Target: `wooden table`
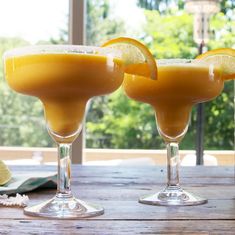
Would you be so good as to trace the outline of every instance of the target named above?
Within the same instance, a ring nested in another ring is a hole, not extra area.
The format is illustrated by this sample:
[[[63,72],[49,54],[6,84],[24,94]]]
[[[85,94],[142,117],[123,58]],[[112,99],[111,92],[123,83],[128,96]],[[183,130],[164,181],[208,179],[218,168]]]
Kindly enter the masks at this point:
[[[163,234],[235,234],[235,182],[234,167],[206,167],[202,166],[192,167],[185,167],[181,169],[181,182],[184,186],[184,188],[197,193],[209,199],[209,203],[198,206],[176,207],[152,206],[137,203],[138,196],[162,189],[165,183],[166,171],[165,167],[144,167],[140,168],[122,167],[111,167],[79,166],[73,166],[73,190],[74,194],[82,199],[102,205],[105,209],[105,214],[101,216],[82,220],[50,220],[37,217],[29,217],[24,215],[22,208],[12,208],[0,207],[0,234],[57,234],[108,235]],[[29,194],[31,204],[51,198],[56,191],[52,189],[44,189],[35,191]],[[18,166],[11,169],[14,171],[32,171],[32,175],[36,171],[56,170],[55,166]]]

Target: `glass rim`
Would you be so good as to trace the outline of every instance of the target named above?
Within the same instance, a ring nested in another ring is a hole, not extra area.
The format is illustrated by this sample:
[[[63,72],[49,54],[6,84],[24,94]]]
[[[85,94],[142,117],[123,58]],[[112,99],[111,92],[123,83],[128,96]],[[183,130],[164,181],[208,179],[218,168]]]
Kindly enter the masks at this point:
[[[174,58],[170,59],[160,59],[156,60],[157,65],[161,66],[161,65],[165,66],[163,65],[172,65],[193,64],[195,63],[196,59],[187,59],[177,58]]]
[[[35,55],[46,54],[65,54],[96,55],[98,56],[101,55],[110,57],[121,58],[121,51],[110,47],[106,47],[90,46],[84,45],[54,44],[48,45],[32,45],[21,47],[15,48],[5,51],[3,55],[3,59],[19,56]]]

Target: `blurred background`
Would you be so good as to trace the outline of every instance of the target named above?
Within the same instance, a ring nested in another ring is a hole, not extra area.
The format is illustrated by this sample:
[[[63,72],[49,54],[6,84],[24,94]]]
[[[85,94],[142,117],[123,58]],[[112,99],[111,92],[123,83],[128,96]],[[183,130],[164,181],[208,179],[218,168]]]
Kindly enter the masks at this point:
[[[120,36],[130,36],[138,39],[148,46],[156,59],[167,58],[195,58],[199,52],[199,44],[195,38],[195,16],[186,7],[186,2],[182,0],[127,0],[123,1],[111,0],[86,0],[84,9],[85,35],[84,43],[88,45],[100,45],[109,39]],[[84,154],[81,161],[86,164],[102,164],[106,165],[131,164],[164,164],[165,160],[164,144],[157,132],[154,113],[149,105],[138,103],[127,98],[121,88],[110,96],[92,98],[85,121],[84,134]],[[23,96],[10,90],[4,80],[3,65],[0,65],[0,158],[15,163],[25,158],[24,163],[36,163],[40,164],[56,161],[55,145],[46,130],[43,115],[43,109],[39,99]],[[70,9],[68,0],[20,0],[0,1],[0,56],[8,49],[22,46],[40,44],[69,44],[69,19]],[[227,81],[224,90],[219,97],[205,105],[205,115],[203,143],[206,157],[206,164],[219,165],[230,165],[234,163],[234,81]],[[206,18],[208,25],[203,47],[203,51],[226,47],[235,47],[235,0],[230,0],[215,1],[220,7]],[[196,133],[196,109],[194,109],[192,115],[189,131],[180,145],[183,155],[185,165],[195,165]]]

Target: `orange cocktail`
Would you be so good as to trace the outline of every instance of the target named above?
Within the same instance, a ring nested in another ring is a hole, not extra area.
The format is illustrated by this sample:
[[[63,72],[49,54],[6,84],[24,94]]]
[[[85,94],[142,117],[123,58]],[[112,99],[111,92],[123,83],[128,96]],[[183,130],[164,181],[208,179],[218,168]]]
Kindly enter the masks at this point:
[[[123,74],[122,63],[120,59],[113,59],[110,63],[109,58],[103,55],[71,54],[44,54],[39,54],[25,55],[7,58],[5,62],[6,79],[10,87],[16,91],[24,94],[38,97],[43,102],[44,106],[47,123],[52,135],[60,142],[73,140],[76,136],[76,134],[80,128],[83,119],[86,103],[91,97],[110,93],[116,89],[121,85]]]
[[[102,207],[91,205],[75,198],[72,193],[70,184],[71,168],[71,144],[80,132],[87,102],[91,97],[110,93],[116,90],[122,84],[124,73],[124,68],[123,61],[114,54],[112,50],[97,47],[56,45],[58,46],[38,46],[12,50],[8,52],[4,55],[5,69],[5,77],[10,87],[14,90],[23,94],[37,97],[43,102],[48,130],[50,134],[58,144],[58,174],[57,193],[55,197],[48,201],[35,206],[25,208],[24,212],[28,215],[57,218],[79,218],[98,215],[102,214],[104,211]]]
[[[133,75],[125,75],[123,86],[126,94],[131,98],[151,105],[154,109],[159,133],[166,143],[167,149],[167,168],[168,180],[166,188],[158,193],[140,198],[141,203],[156,205],[196,205],[205,203],[207,200],[187,192],[180,187],[179,182],[179,175],[178,171],[179,163],[178,144],[187,131],[190,116],[193,105],[213,99],[221,93],[224,83],[222,76],[222,70],[212,64],[208,65],[201,63],[199,64],[193,61],[183,60],[160,60],[158,63],[158,73],[157,80],[153,80],[148,77]],[[142,66],[143,71],[147,71],[146,67]]]
[[[146,103],[151,104],[155,111],[159,132],[166,142],[173,141],[179,141],[183,136],[186,133],[191,111],[193,105],[213,99],[221,93],[224,82],[222,78],[221,71],[219,68],[210,68],[209,66],[190,63],[184,63],[180,64],[173,60],[170,64],[164,63],[164,60],[159,62],[158,69],[158,80],[152,80],[148,78],[139,76],[127,75],[125,77],[123,86],[127,95],[131,98]]]

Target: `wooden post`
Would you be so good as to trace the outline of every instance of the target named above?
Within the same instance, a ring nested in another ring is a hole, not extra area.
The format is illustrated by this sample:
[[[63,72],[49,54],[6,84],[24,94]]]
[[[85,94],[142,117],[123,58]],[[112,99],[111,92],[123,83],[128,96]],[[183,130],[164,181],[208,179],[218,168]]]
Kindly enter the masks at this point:
[[[197,114],[196,133],[196,165],[203,165],[204,163],[204,131],[205,113],[205,104],[203,103],[199,103],[197,106]],[[198,49],[199,55],[202,54],[204,45],[205,45],[203,41],[202,41],[199,46]]]
[[[69,43],[71,44],[84,45],[85,43],[86,33],[85,29],[86,21],[86,0],[69,0]],[[84,129],[83,129],[78,137],[74,142],[72,146],[72,163],[78,164],[82,164],[83,160],[83,149],[85,137]]]

